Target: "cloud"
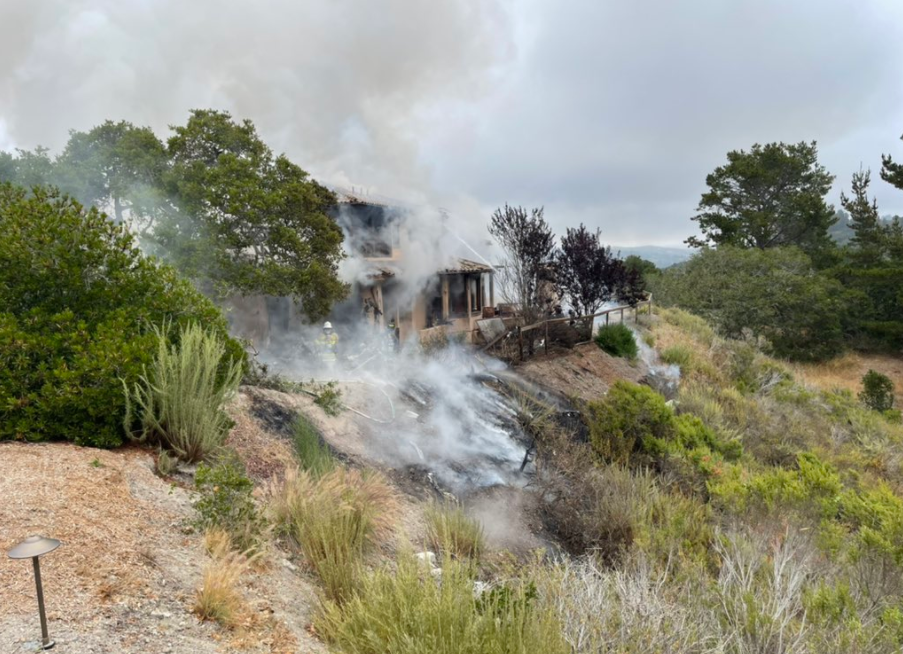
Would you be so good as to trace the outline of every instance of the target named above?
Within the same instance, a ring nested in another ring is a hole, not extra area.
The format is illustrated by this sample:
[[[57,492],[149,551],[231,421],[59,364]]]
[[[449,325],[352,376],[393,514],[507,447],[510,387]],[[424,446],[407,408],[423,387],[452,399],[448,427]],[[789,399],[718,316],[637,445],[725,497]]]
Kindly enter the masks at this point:
[[[877,170],[882,152],[903,153],[896,139],[903,130],[903,5],[893,0],[796,0],[684,0],[564,0],[556,4],[534,0],[362,0],[245,2],[237,0],[35,0],[0,5],[0,146],[62,146],[69,128],[86,129],[108,118],[150,125],[163,135],[168,124],[183,123],[190,108],[214,106],[254,120],[265,140],[325,181],[447,207],[475,232],[499,203],[544,205],[556,229],[581,221],[597,227],[614,243],[675,243],[687,236],[706,173],[724,161],[725,152],[757,142],[819,140],[822,162],[839,177],[832,200],[860,163]],[[878,181],[874,186],[883,211],[903,211],[903,194]]]

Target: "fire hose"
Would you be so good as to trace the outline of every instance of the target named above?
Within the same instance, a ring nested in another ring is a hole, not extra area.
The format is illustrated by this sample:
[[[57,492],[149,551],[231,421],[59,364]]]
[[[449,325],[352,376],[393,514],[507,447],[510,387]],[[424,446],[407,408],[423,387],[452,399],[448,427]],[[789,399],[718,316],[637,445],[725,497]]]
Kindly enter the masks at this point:
[[[380,386],[376,384],[362,380],[345,380],[340,383],[359,383],[375,387],[384,395],[390,407],[391,417],[388,421],[368,415],[344,403],[340,406],[364,418],[380,424],[392,424],[396,418],[396,414],[394,404],[386,391]],[[320,397],[315,392],[302,389],[302,392],[316,398]]]

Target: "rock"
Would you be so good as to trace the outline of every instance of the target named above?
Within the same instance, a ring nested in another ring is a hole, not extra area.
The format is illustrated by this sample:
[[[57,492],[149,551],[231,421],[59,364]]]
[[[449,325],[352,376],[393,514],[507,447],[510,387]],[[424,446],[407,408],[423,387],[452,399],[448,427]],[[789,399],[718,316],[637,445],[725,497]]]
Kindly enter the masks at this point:
[[[425,552],[420,552],[414,555],[420,561],[428,562],[431,568],[436,568],[436,557],[435,553],[428,551],[423,551]]]
[[[282,564],[283,566],[293,572],[295,572],[298,570],[297,566],[296,566],[287,559],[283,559]]]

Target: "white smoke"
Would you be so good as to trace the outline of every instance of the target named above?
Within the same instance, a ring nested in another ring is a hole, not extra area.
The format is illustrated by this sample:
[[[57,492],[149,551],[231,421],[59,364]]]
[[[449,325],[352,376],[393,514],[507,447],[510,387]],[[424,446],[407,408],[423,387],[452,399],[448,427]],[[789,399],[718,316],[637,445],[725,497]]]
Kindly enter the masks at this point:
[[[365,446],[372,457],[397,469],[411,466],[428,471],[439,487],[460,494],[495,485],[521,485],[525,479],[521,471],[526,451],[524,441],[515,420],[515,409],[507,393],[486,383],[494,371],[505,366],[495,359],[478,359],[460,347],[452,346],[440,353],[426,356],[412,343],[398,353],[374,343],[350,362],[343,359],[335,366],[327,366],[297,349],[279,348],[263,353],[262,357],[277,373],[302,382],[313,378],[320,382],[335,380],[344,391],[343,398],[366,430]],[[357,385],[365,385],[369,393],[355,392]]]
[[[429,166],[418,160],[417,136],[425,126],[424,117],[439,107],[479,96],[497,80],[499,65],[511,57],[512,28],[500,0],[457,0],[437,3],[412,0],[314,2],[310,0],[275,0],[259,4],[236,0],[154,0],[36,0],[0,3],[0,115],[8,131],[7,143],[30,149],[41,143],[58,152],[70,129],[86,130],[108,119],[127,120],[164,134],[168,125],[184,123],[191,108],[229,109],[235,117],[252,119],[266,142],[324,181],[341,185],[362,184],[402,199],[422,200],[430,195]]]

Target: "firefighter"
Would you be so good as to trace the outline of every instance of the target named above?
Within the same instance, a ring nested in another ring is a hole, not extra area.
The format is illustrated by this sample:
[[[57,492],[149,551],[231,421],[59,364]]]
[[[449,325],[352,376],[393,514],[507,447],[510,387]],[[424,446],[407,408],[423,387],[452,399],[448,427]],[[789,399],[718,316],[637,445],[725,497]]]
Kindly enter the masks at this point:
[[[334,333],[331,322],[324,322],[322,334],[315,340],[321,361],[331,366],[334,365],[337,360],[339,336]]]
[[[397,352],[400,348],[400,331],[397,326],[395,320],[391,319],[388,324],[386,333],[387,345],[390,352]]]

